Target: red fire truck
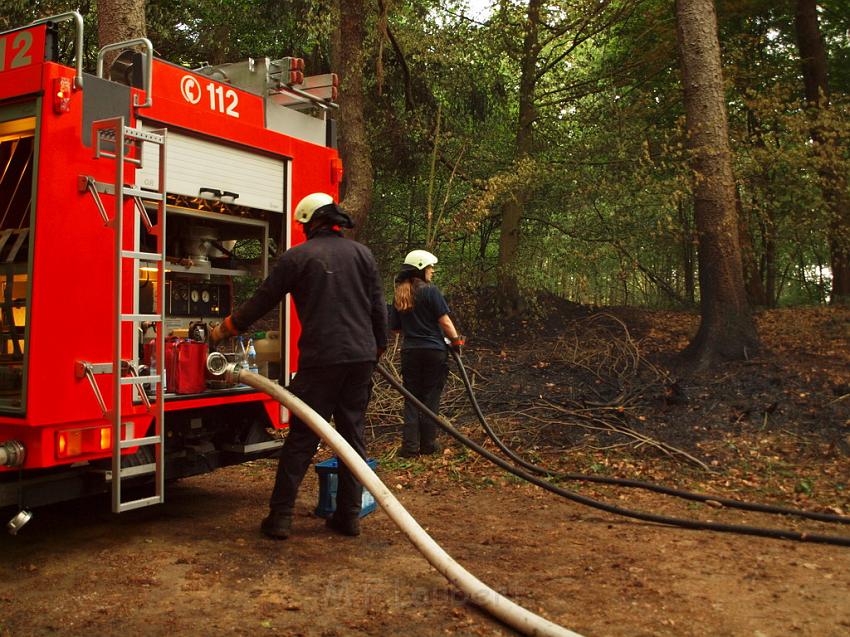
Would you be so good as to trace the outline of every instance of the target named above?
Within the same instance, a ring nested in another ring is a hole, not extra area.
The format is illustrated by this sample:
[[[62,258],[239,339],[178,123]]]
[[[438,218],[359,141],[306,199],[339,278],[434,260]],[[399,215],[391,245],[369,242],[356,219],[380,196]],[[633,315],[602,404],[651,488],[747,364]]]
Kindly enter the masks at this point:
[[[18,507],[10,531],[25,523],[31,507],[111,490],[113,511],[119,512],[163,501],[165,481],[272,454],[281,444],[276,431],[286,426],[288,414],[278,403],[247,387],[226,387],[211,377],[198,379],[198,360],[205,364],[207,330],[229,313],[239,291],[265,275],[269,256],[304,240],[290,213],[294,202],[316,190],[336,195],[343,170],[335,145],[335,75],[304,76],[300,59],[260,60],[191,70],[154,58],[151,43],[144,38],[108,46],[99,52],[96,75],[82,73],[82,17],[70,11],[0,35],[0,507]],[[290,301],[280,307],[279,352],[259,370],[285,385],[296,370],[298,323]],[[56,62],[60,39],[73,35],[74,67]],[[242,352],[235,346],[224,357],[238,362]],[[116,58],[105,70],[107,56]]]

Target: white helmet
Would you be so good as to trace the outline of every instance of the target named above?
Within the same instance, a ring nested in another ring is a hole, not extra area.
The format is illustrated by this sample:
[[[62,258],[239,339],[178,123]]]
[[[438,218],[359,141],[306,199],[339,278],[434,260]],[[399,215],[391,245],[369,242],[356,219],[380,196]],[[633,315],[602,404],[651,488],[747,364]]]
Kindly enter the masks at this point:
[[[334,202],[332,197],[325,193],[317,192],[306,196],[297,205],[294,212],[294,219],[303,224],[307,224],[312,218],[316,210]]]
[[[412,266],[420,270],[424,270],[426,267],[435,265],[438,261],[437,257],[429,252],[419,249],[411,251],[405,258],[404,264]]]

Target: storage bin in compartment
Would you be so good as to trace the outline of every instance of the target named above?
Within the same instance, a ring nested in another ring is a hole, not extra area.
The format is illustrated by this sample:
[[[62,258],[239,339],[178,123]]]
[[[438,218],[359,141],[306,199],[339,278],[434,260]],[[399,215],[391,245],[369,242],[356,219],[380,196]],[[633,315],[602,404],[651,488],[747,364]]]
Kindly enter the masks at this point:
[[[338,487],[338,463],[337,458],[332,458],[315,465],[315,469],[318,475],[319,483],[319,496],[315,514],[320,517],[328,518],[336,511],[336,499]],[[376,509],[376,501],[370,492],[364,488],[362,497],[360,517],[364,517]],[[367,464],[374,471],[378,465],[377,459],[368,459]]]

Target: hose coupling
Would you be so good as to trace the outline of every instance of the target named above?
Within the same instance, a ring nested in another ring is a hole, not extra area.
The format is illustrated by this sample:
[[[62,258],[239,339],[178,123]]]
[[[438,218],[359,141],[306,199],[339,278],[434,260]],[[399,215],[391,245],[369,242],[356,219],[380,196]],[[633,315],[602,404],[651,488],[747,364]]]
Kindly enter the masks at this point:
[[[242,370],[242,366],[238,363],[229,361],[225,355],[219,352],[213,352],[208,355],[206,366],[209,377],[218,380],[222,380],[229,385],[237,385],[239,374]]]
[[[16,440],[8,440],[0,444],[0,466],[18,467],[23,465],[26,455],[25,447],[22,443]]]

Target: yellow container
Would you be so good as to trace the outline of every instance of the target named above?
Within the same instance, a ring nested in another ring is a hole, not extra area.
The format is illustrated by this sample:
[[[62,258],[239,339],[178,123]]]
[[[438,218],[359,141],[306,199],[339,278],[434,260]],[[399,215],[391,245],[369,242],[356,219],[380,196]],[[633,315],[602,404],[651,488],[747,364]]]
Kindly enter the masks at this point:
[[[268,331],[265,338],[255,339],[253,342],[256,353],[256,360],[258,363],[263,362],[279,362],[281,355],[280,331]]]

